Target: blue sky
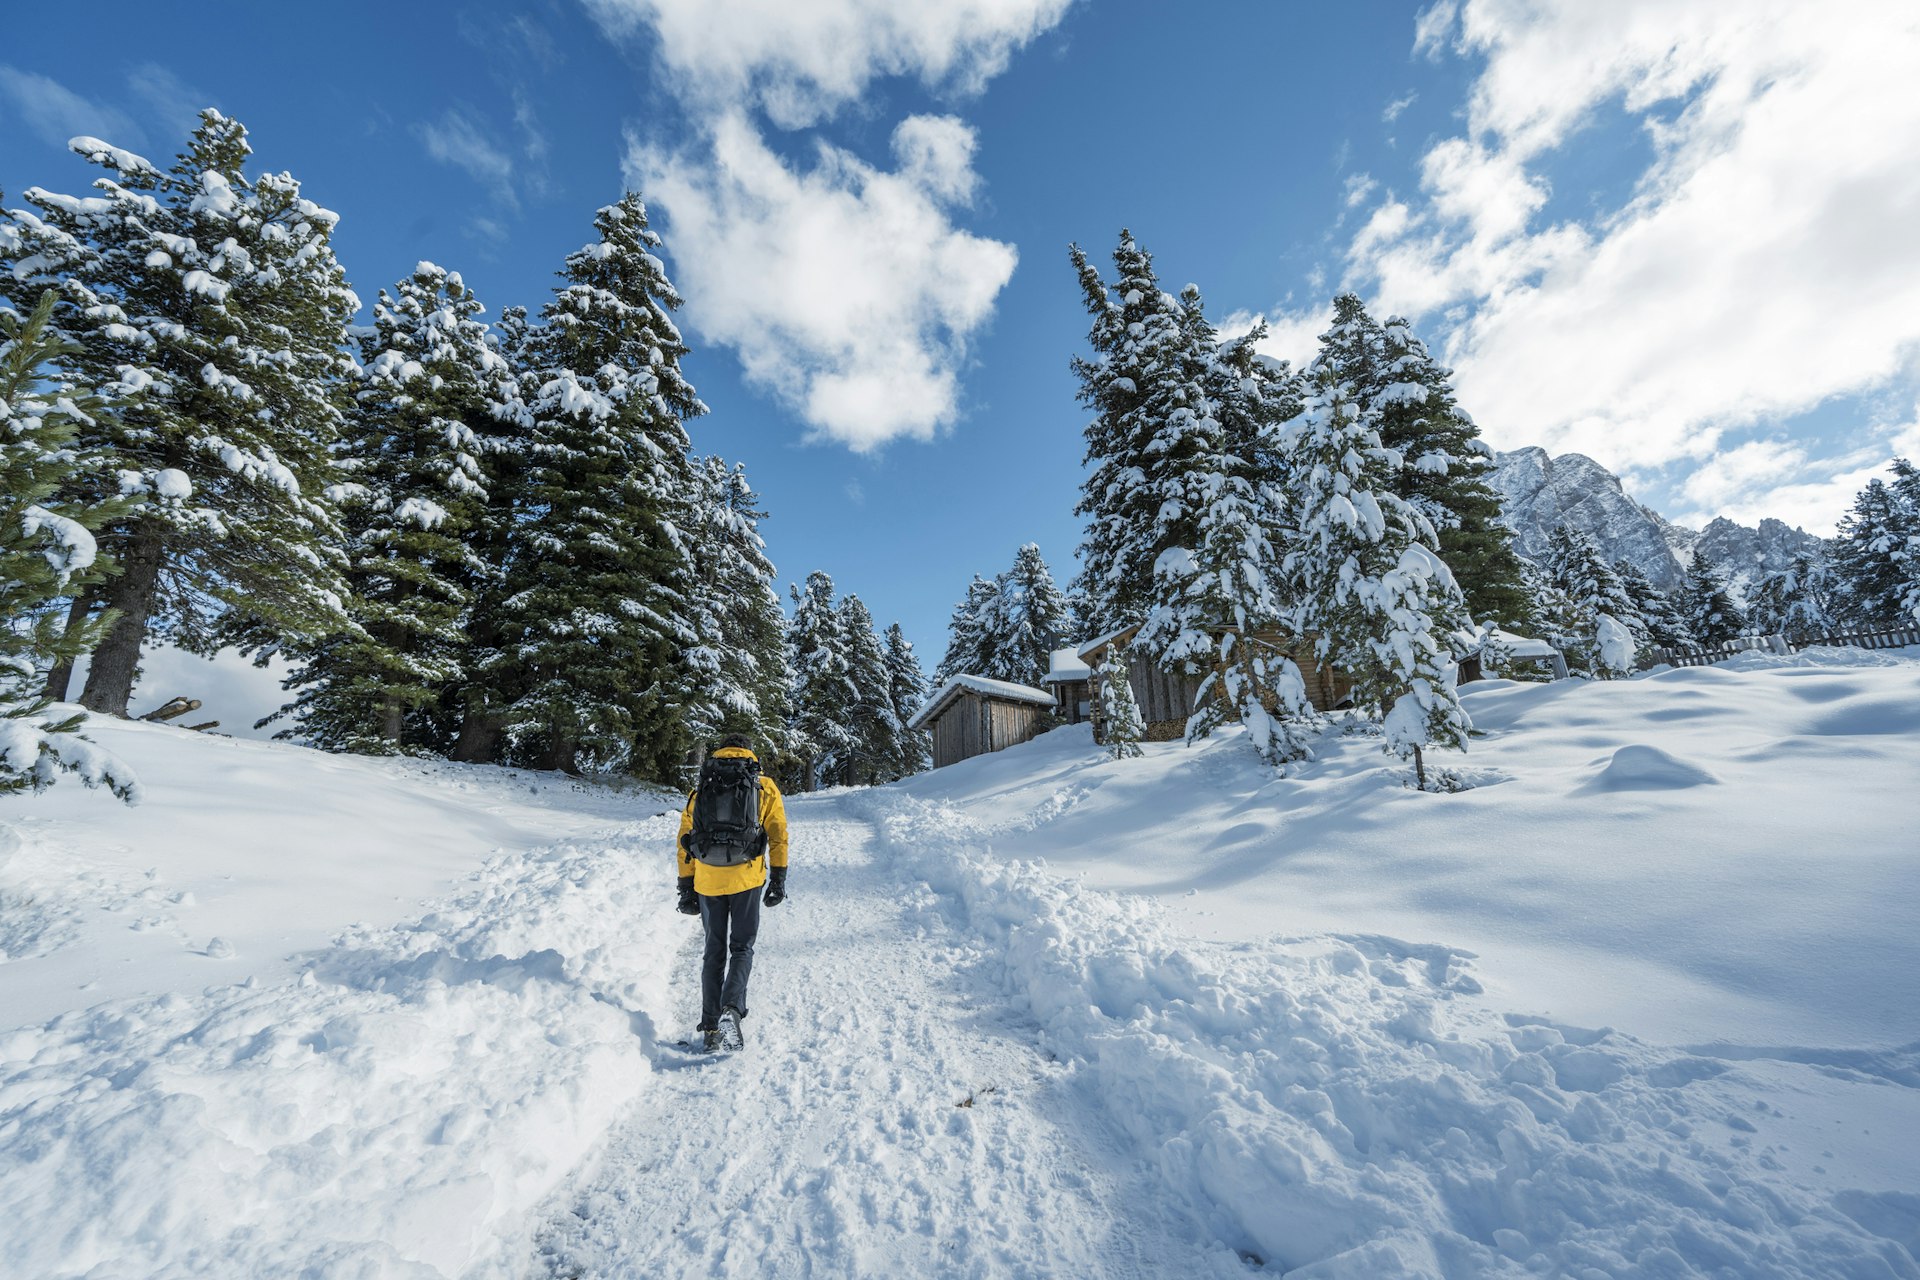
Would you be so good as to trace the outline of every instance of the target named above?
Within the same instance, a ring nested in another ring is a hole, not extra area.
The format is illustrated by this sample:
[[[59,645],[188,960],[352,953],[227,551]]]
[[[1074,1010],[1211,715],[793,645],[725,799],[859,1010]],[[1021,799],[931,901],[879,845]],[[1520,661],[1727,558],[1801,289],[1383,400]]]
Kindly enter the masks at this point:
[[[1914,354],[1920,349],[1920,98],[1909,86],[1920,48],[1912,6],[1655,0],[1578,7],[1514,0],[1430,4],[1148,3],[1143,0],[786,0],[549,0],[461,6],[339,3],[322,11],[241,3],[202,6],[191,24],[144,3],[91,5],[87,21],[111,42],[78,41],[64,13],[42,5],[12,16],[0,67],[0,189],[78,190],[92,175],[63,140],[85,132],[158,158],[175,152],[199,105],[216,105],[251,128],[260,166],[290,170],[343,219],[335,243],[364,300],[426,258],[462,272],[491,309],[542,303],[563,255],[588,238],[592,211],[635,182],[652,202],[695,352],[687,368],[713,413],[693,427],[697,448],[745,462],[773,515],[764,529],[785,581],[822,567],[938,660],[946,616],[972,573],[1004,569],[1022,541],[1038,541],[1061,579],[1071,577],[1082,419],[1068,365],[1087,330],[1065,249],[1075,239],[1103,259],[1124,224],[1154,252],[1164,285],[1200,284],[1217,321],[1269,317],[1275,354],[1306,356],[1332,293],[1348,286],[1415,324],[1458,368],[1461,396],[1496,446],[1580,450],[1625,473],[1637,496],[1678,519],[1777,515],[1825,533],[1855,488],[1895,450],[1920,451]]]

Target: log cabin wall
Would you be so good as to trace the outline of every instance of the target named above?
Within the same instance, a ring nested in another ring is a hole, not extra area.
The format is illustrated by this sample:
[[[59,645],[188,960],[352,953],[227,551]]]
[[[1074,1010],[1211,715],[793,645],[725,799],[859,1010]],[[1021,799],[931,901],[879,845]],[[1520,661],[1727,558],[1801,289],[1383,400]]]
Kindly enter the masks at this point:
[[[935,718],[933,740],[935,767],[942,767],[978,754],[983,750],[980,729],[980,699],[977,694],[965,692]]]
[[[990,734],[986,750],[995,751],[1030,740],[1040,708],[1032,704],[990,701],[986,704],[990,713]]]
[[[1183,738],[1202,679],[1163,671],[1141,657],[1129,656],[1129,679],[1145,730],[1144,741],[1171,741]],[[1273,633],[1257,633],[1253,639],[1290,656],[1299,667],[1310,703],[1321,712],[1331,711],[1349,698],[1353,680],[1336,666],[1319,661],[1309,640]],[[1089,686],[1096,742],[1104,739],[1099,714],[1099,654],[1089,655],[1096,668]]]
[[[1090,693],[1091,686],[1089,680],[1057,681],[1053,686],[1056,698],[1055,715],[1068,724],[1079,724],[1091,718]]]
[[[939,768],[987,752],[996,751],[1031,740],[1036,734],[1041,713],[1045,709],[1037,704],[1008,702],[967,691],[960,694],[933,719],[932,724],[934,767]]]

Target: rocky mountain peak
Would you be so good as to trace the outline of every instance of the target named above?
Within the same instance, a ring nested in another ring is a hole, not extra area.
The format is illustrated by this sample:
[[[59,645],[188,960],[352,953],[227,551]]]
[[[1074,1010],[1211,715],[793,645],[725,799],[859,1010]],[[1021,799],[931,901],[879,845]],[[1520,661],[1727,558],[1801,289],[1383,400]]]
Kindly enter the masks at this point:
[[[1777,519],[1763,519],[1756,530],[1721,516],[1699,531],[1673,523],[1629,497],[1617,476],[1589,456],[1571,453],[1553,457],[1540,447],[1529,447],[1495,455],[1496,466],[1487,479],[1502,500],[1505,521],[1514,529],[1516,550],[1527,559],[1543,561],[1551,531],[1564,525],[1589,535],[1608,559],[1632,562],[1664,589],[1679,586],[1696,551],[1705,552],[1728,573],[1737,596],[1764,575],[1788,567],[1796,555],[1818,547],[1820,540]]]

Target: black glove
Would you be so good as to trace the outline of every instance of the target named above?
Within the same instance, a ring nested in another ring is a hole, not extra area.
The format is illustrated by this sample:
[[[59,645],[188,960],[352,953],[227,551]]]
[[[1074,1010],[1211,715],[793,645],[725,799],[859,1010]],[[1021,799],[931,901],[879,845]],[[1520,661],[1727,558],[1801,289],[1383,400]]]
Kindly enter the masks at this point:
[[[787,867],[769,867],[768,873],[769,877],[767,889],[764,898],[764,905],[770,907],[778,905],[786,899],[785,883],[786,885]]]
[[[701,910],[692,876],[681,876],[678,881],[678,911],[683,914],[699,915]]]

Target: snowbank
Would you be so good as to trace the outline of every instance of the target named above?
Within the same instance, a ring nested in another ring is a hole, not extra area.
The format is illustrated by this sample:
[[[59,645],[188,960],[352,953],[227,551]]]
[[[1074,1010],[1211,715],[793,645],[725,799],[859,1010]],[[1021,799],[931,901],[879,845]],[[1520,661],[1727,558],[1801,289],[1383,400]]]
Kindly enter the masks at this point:
[[[298,748],[226,741],[153,726],[104,724],[100,733],[147,777],[150,802],[132,811],[69,787],[9,811],[16,853],[0,867],[10,959],[1,970],[0,1029],[0,1250],[8,1275],[118,1277],[316,1275],[370,1277],[513,1274],[527,1255],[528,1214],[586,1155],[647,1078],[652,1017],[666,1005],[667,971],[687,934],[666,891],[673,823],[657,795],[594,796],[550,775],[328,756]],[[465,885],[422,912],[416,903],[464,876]],[[412,923],[377,928],[350,922],[399,918]]]
[[[903,867],[932,885],[1038,1020],[1047,1046],[1084,1072],[1084,1088],[1157,1164],[1165,1184],[1203,1230],[1290,1276],[1329,1278],[1561,1275],[1584,1277],[1731,1275],[1762,1277],[1914,1276],[1920,1238],[1912,1194],[1876,1189],[1825,1190],[1798,1144],[1806,1123],[1778,1108],[1782,1090],[1723,1061],[1530,1018],[1495,1019],[1460,953],[1379,938],[1327,937],[1286,945],[1219,944],[1179,939],[1150,900],[1079,891],[1042,867],[993,857],[985,833],[963,813],[890,790],[858,799]],[[1920,1125],[1914,1090],[1881,1082],[1876,1120],[1900,1133]]]

